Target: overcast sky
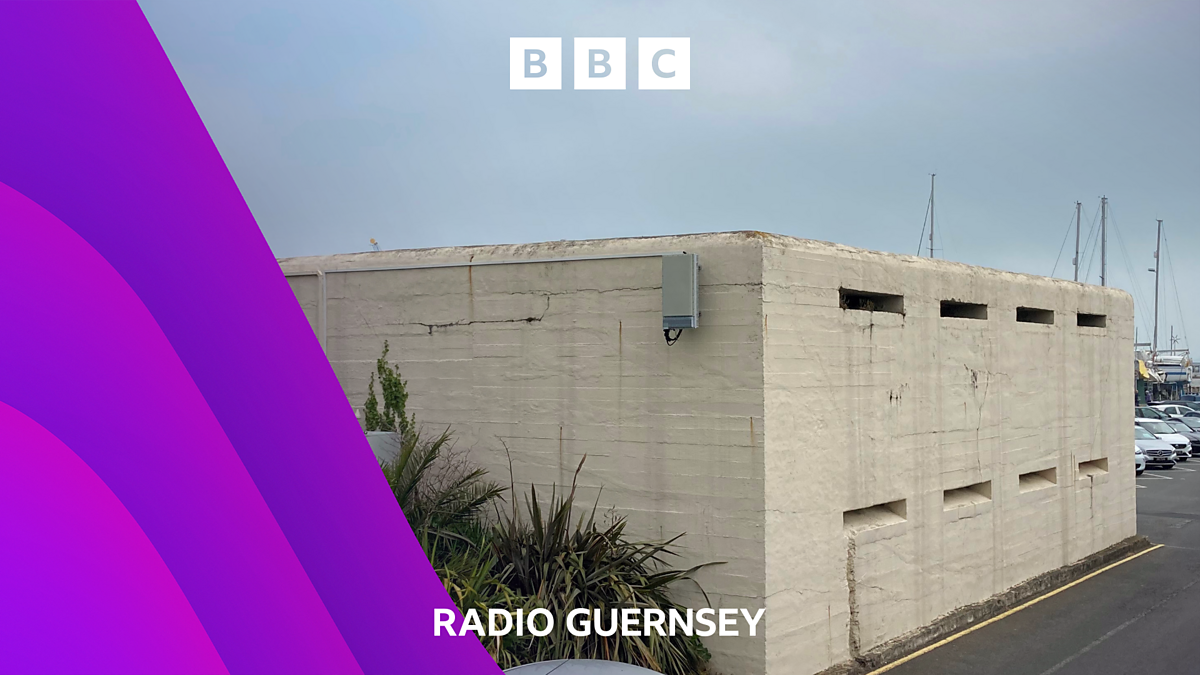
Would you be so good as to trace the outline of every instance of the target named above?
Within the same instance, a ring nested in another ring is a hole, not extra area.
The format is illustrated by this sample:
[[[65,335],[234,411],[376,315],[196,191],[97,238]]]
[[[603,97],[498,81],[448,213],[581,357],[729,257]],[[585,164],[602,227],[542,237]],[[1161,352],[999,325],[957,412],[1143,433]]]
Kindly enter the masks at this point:
[[[373,236],[385,249],[754,229],[893,252],[917,253],[932,172],[937,172],[937,255],[971,264],[1050,275],[1080,200],[1086,240],[1102,194],[1110,199],[1110,283],[1134,292],[1142,340],[1151,326],[1155,218],[1163,218],[1175,273],[1164,277],[1163,332],[1200,331],[1200,3],[1195,0],[1007,0],[991,2],[504,2],[184,2],[144,0],[142,6],[274,251],[280,257],[366,250]],[[570,44],[573,37],[627,37],[629,90],[572,91]],[[562,91],[508,90],[509,37],[562,37],[565,64]],[[691,37],[691,91],[636,90],[637,37]],[[1056,276],[1071,277],[1072,235],[1058,263]],[[1083,266],[1098,283],[1098,254]]]

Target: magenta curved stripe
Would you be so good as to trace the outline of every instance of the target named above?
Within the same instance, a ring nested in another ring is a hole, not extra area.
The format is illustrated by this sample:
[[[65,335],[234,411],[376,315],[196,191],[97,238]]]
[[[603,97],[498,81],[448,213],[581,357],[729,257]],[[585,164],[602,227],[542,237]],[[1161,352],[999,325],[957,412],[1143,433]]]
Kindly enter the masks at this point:
[[[45,429],[7,405],[0,403],[0,540],[0,646],[0,673],[228,673],[192,608],[152,544],[118,499],[83,461]]]
[[[5,331],[0,356],[0,399],[25,412],[68,444],[125,505],[167,564],[228,666],[237,672],[361,672],[340,634],[229,440],[151,315],[116,271],[70,228],[11,188],[0,184],[0,220],[11,226],[0,229],[0,268],[20,285],[10,289],[5,305],[17,330]]]
[[[231,672],[492,673],[499,671],[475,638],[432,637],[432,608],[452,606],[391,497],[336,379],[226,168],[138,6],[121,2],[0,3],[0,173],[0,180],[65,222],[92,248],[77,260],[64,255],[59,240],[36,229],[60,227],[44,218],[0,231],[0,261],[7,266],[8,327],[0,337],[0,401],[7,401],[49,430],[83,458],[123,502],[160,552]],[[19,208],[18,194],[7,190],[4,208]]]

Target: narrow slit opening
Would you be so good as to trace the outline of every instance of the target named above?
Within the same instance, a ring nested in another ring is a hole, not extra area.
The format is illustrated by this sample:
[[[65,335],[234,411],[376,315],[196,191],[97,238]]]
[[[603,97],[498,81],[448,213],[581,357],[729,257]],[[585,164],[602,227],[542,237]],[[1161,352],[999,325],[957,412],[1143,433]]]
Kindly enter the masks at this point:
[[[954,489],[944,490],[943,495],[944,510],[949,510],[970,505],[990,502],[992,498],[991,480],[982,482]]]
[[[904,314],[903,295],[888,294],[853,290],[842,288],[839,292],[839,303],[841,308],[846,310],[873,311]]]
[[[1055,486],[1057,483],[1056,468],[1050,468],[1045,470],[1020,474],[1019,479],[1019,492],[1024,493]]]
[[[906,501],[904,499],[843,512],[843,519],[844,530],[849,533],[854,533],[900,523],[906,522]]]
[[[1077,313],[1077,326],[1102,328],[1106,327],[1106,315],[1082,313]]]
[[[941,303],[941,316],[951,318],[962,318],[987,320],[987,305],[983,304],[962,302],[951,300],[943,300]]]
[[[1108,473],[1109,467],[1107,458],[1102,458],[1098,459],[1079,463],[1078,468],[1078,474],[1080,478],[1099,475]]]
[[[1016,312],[1016,320],[1019,322],[1029,323],[1050,324],[1054,324],[1054,314],[1053,310],[1025,307],[1017,307]]]

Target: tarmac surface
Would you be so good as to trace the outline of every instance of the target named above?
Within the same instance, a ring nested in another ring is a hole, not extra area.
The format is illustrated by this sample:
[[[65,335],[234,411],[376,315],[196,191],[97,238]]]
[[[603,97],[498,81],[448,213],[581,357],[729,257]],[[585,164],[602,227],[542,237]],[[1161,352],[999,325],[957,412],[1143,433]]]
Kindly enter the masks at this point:
[[[1138,533],[1163,546],[1144,554],[905,663],[886,670],[889,675],[1056,675],[1200,674],[1200,540],[1200,457],[1168,470],[1148,469],[1137,481]]]

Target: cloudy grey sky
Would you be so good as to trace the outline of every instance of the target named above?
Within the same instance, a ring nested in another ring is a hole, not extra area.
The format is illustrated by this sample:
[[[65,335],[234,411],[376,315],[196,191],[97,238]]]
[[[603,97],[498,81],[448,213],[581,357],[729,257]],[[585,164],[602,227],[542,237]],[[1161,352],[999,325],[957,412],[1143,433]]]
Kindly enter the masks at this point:
[[[755,229],[894,252],[916,253],[932,172],[937,172],[938,255],[966,263],[1050,275],[1078,201],[1083,202],[1085,240],[1103,194],[1111,199],[1110,282],[1135,293],[1141,338],[1150,326],[1155,218],[1164,219],[1180,300],[1168,286],[1163,325],[1200,332],[1200,6],[1196,0],[1075,0],[788,2],[296,2],[183,2],[143,0],[143,8],[278,257],[365,250],[371,237],[392,248]],[[627,37],[629,90],[572,91],[571,37]],[[636,38],[687,35],[692,46],[691,91],[636,90]],[[563,37],[564,90],[509,91],[508,38]],[[1058,263],[1057,275],[1069,277],[1073,236]],[[1100,262],[1084,261],[1096,283]]]

